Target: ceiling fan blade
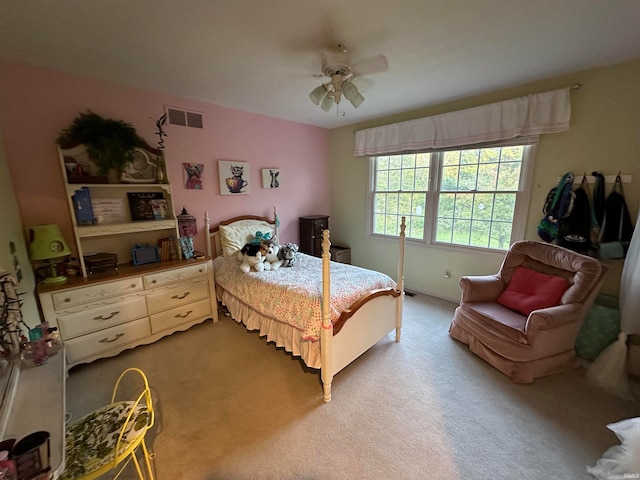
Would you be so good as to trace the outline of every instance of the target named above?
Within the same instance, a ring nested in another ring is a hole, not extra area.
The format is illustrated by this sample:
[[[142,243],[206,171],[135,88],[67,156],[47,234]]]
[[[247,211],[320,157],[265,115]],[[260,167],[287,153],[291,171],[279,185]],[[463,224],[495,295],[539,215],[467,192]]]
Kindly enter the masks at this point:
[[[385,56],[380,54],[375,57],[354,64],[352,71],[353,71],[354,75],[367,75],[384,72],[388,70],[388,62]]]

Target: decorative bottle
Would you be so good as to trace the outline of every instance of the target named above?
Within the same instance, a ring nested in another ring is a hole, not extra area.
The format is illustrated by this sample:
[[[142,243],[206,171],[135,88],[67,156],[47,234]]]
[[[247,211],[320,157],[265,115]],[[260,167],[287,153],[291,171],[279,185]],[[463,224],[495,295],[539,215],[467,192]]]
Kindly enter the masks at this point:
[[[156,168],[156,183],[162,184],[166,182],[166,175],[165,162],[163,150],[160,150],[158,154]]]

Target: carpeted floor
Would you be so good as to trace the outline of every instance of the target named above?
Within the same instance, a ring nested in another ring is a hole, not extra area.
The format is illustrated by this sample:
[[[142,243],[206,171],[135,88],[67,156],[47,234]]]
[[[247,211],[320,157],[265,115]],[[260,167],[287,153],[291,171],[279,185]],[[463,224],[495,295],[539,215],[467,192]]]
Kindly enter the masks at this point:
[[[406,298],[402,341],[397,345],[389,335],[334,378],[332,402],[324,405],[318,372],[306,370],[299,361],[225,316],[215,326],[210,321],[146,346],[72,369],[67,381],[67,409],[75,419],[107,402],[118,373],[133,365],[145,370],[153,390],[158,418],[148,437],[158,480],[339,479],[589,479],[585,467],[594,463],[608,447],[619,443],[606,424],[640,415],[640,402],[624,401],[587,384],[581,369],[540,379],[530,386],[516,385],[448,336],[447,329],[456,305],[420,294]]]

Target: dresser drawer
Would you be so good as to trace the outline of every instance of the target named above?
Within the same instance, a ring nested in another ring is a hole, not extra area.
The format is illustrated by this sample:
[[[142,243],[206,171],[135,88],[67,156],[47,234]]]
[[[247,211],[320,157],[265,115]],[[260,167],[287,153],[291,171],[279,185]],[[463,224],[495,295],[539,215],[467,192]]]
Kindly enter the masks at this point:
[[[182,305],[190,303],[210,296],[209,282],[206,280],[195,282],[185,282],[177,287],[162,289],[157,292],[153,291],[147,295],[147,309],[150,314],[156,313]]]
[[[126,324],[116,326],[97,332],[70,340],[64,342],[67,359],[68,364],[79,362],[83,359],[132,342],[150,336],[149,319],[145,318],[133,321]]]
[[[156,314],[150,316],[150,320],[152,335],[167,329],[195,320],[200,319],[211,314],[211,303],[208,298]]]
[[[205,262],[177,269],[169,270],[148,275],[143,276],[144,285],[147,289],[159,286],[165,285],[206,275],[207,273],[207,264]]]
[[[142,290],[143,286],[141,277],[131,277],[131,278],[70,290],[68,290],[52,294],[53,306],[57,310],[80,304],[98,300],[102,298],[129,293]]]
[[[147,316],[146,302],[144,297],[134,297],[126,300],[73,314],[70,315],[58,316],[58,324],[60,328],[61,335],[65,342],[70,339],[78,336],[100,330],[132,320]]]

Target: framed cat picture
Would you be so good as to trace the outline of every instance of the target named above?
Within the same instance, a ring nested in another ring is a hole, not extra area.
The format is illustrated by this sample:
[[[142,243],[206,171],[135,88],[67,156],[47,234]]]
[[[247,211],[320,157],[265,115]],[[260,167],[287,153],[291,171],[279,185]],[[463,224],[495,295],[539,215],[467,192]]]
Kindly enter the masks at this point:
[[[277,168],[270,168],[261,170],[262,176],[262,184],[263,188],[268,189],[275,188],[279,188],[280,184],[280,178],[279,180],[280,170]]]
[[[218,160],[220,191],[221,195],[238,195],[251,193],[251,184],[249,162],[236,161]]]

